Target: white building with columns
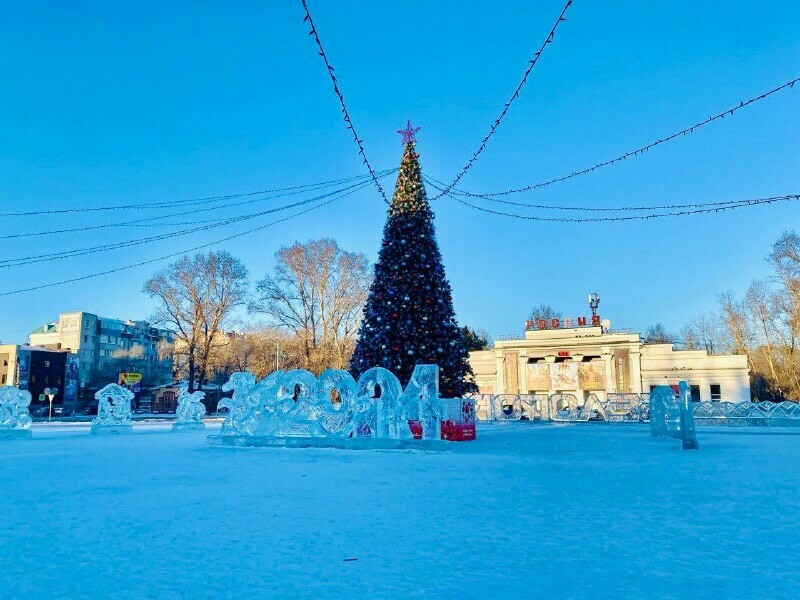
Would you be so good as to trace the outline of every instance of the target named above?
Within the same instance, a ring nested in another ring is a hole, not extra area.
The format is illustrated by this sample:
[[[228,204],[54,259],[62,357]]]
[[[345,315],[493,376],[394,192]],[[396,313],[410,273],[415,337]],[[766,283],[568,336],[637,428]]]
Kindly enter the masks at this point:
[[[480,392],[492,394],[539,394],[572,393],[583,401],[593,392],[603,401],[608,392],[646,393],[659,384],[676,386],[683,379],[689,383],[694,401],[721,401],[740,402],[750,400],[750,384],[747,357],[740,355],[712,355],[696,350],[675,350],[672,344],[645,344],[638,333],[608,331],[600,326],[531,329],[525,332],[525,338],[496,341],[493,350],[470,352],[470,360]]]

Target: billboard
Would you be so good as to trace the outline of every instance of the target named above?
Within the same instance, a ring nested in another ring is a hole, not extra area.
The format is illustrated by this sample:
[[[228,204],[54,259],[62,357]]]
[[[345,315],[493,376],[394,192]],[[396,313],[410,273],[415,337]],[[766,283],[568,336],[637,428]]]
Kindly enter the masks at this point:
[[[551,389],[555,391],[570,390],[574,390],[578,389],[578,364],[573,362],[562,362],[560,363],[554,363],[550,364],[551,383]]]
[[[66,370],[64,388],[64,402],[73,404],[77,403],[78,393],[79,367],[79,359],[77,355],[69,354],[66,361]]]
[[[580,363],[578,366],[578,381],[582,390],[591,391],[602,391],[606,389],[605,382],[605,364],[601,361],[594,361],[592,362]]]
[[[17,356],[17,385],[20,390],[28,390],[29,379],[30,375],[30,368],[31,352],[28,350],[24,350],[20,349]]]
[[[527,368],[527,384],[528,390],[538,392],[546,392],[550,390],[550,364],[542,362],[538,362],[536,363],[528,363]]]
[[[141,391],[142,373],[124,372],[120,372],[119,377],[118,384],[127,388],[135,393],[139,393]]]

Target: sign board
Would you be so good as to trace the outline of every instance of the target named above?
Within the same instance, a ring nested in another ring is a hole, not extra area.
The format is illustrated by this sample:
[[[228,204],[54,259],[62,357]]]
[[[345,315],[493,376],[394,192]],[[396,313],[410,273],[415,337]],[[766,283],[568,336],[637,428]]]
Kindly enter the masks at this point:
[[[567,317],[563,320],[556,318],[548,319],[526,320],[525,325],[525,330],[532,330],[537,329],[541,330],[552,329],[570,329],[591,326],[595,327],[601,325],[601,320],[599,315],[593,315],[589,323],[586,316],[580,316],[575,318]]]
[[[142,373],[124,372],[120,372],[119,377],[118,384],[129,389],[135,393],[139,393],[141,391]]]
[[[617,349],[613,351],[614,356],[616,389],[617,392],[624,392],[626,393],[631,391],[630,372],[630,361],[628,349]]]

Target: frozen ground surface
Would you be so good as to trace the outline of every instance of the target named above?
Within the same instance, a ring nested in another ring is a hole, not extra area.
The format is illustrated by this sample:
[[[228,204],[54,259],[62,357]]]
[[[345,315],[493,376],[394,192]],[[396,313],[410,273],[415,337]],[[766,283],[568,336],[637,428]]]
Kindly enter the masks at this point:
[[[165,424],[135,424],[131,436],[90,438],[87,426],[36,425],[31,441],[0,441],[0,598],[78,597],[151,598],[351,597],[536,598],[669,598],[796,597],[800,588],[800,434],[774,431],[699,428],[700,452],[680,451],[676,440],[650,439],[647,427],[636,425],[536,426],[525,423],[480,427],[478,442],[456,445],[448,452],[206,448],[203,432],[171,434]]]

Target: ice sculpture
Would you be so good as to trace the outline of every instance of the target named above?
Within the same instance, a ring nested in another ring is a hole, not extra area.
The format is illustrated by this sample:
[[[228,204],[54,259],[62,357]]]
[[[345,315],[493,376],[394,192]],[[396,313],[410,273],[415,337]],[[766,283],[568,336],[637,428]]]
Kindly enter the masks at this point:
[[[699,449],[695,429],[690,390],[688,382],[682,381],[679,384],[679,393],[676,397],[672,388],[668,386],[656,386],[650,394],[650,422],[651,436],[656,437],[666,436],[682,440],[682,449]]]
[[[405,392],[396,377],[386,369],[374,368],[364,372],[357,383],[345,370],[326,370],[318,378],[305,370],[277,371],[257,384],[253,375],[248,373],[234,373],[223,387],[223,391],[233,391],[232,398],[221,400],[219,407],[229,409],[221,432],[223,436],[254,435],[268,437],[326,438],[431,439],[440,439],[441,408],[438,393],[438,365],[417,365]]]
[[[19,389],[13,386],[1,386],[0,391],[0,439],[9,439],[28,438],[32,435],[30,429],[32,420],[28,408],[31,402],[31,395],[29,391]]]
[[[109,384],[94,394],[98,402],[98,410],[97,417],[92,421],[91,434],[110,434],[129,433],[132,429],[132,421],[131,401],[134,397],[133,392],[126,388],[117,384]]]
[[[181,384],[179,394],[177,400],[176,421],[173,425],[173,431],[183,431],[190,430],[205,429],[205,425],[202,421],[202,417],[206,415],[206,408],[203,402],[206,393],[202,391],[188,392],[188,384]]]
[[[437,440],[441,438],[441,415],[442,411],[439,401],[439,374],[437,365],[416,365],[409,382],[400,398],[400,417],[407,420],[415,438]]]
[[[253,433],[253,422],[254,405],[258,400],[257,396],[253,393],[256,387],[256,377],[250,373],[238,372],[231,375],[230,379],[222,387],[222,392],[233,392],[231,398],[224,398],[219,401],[217,410],[227,409],[227,414],[222,426],[222,434],[228,434]]]
[[[373,436],[383,439],[399,439],[411,437],[411,433],[407,422],[401,418],[399,402],[402,391],[402,386],[396,376],[385,368],[375,367],[364,372],[358,380],[355,422],[355,431],[357,436]]]

